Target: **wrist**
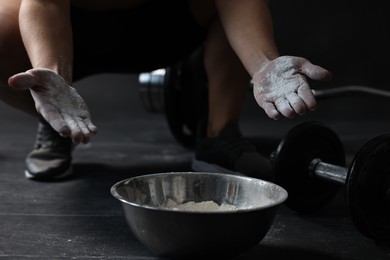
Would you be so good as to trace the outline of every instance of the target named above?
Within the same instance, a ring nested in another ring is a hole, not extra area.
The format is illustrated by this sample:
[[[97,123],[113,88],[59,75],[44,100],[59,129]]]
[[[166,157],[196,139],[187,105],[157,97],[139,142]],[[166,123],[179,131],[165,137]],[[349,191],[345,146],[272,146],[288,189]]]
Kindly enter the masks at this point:
[[[266,67],[272,62],[280,56],[278,55],[267,55],[265,54],[260,57],[257,58],[257,63],[253,65],[253,66],[250,72],[252,78],[257,74],[258,74],[265,70]]]
[[[56,66],[51,68],[52,71],[57,74],[61,77],[70,85],[71,85],[72,81],[72,71],[71,69],[66,67],[67,66],[63,66],[59,65],[61,66]]]
[[[264,73],[267,68],[269,65],[274,59],[270,59],[266,58],[267,59],[262,60],[256,67],[252,75],[251,83],[254,84],[257,82],[260,82],[263,77],[264,77]]]
[[[48,70],[58,75],[62,78],[70,85],[71,85],[73,76],[72,73],[72,66],[67,65],[58,63],[56,62],[42,62],[39,64],[34,64],[33,68],[36,69],[41,69]]]

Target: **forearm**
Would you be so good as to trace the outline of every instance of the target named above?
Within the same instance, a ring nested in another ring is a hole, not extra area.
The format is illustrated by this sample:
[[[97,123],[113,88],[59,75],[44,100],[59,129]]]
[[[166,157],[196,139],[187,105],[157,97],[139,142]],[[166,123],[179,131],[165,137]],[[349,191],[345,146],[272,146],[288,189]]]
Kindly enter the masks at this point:
[[[215,0],[219,15],[223,26],[229,41],[232,47],[237,54],[250,75],[252,76],[261,68],[265,61],[274,59],[279,56],[277,48],[274,41],[272,20],[268,6],[268,0]]]
[[[53,70],[65,79],[68,83],[72,83],[72,66],[73,58],[72,35],[69,13],[70,5],[69,0],[22,0],[19,16],[19,21],[22,38],[30,59],[33,68],[45,68]]]

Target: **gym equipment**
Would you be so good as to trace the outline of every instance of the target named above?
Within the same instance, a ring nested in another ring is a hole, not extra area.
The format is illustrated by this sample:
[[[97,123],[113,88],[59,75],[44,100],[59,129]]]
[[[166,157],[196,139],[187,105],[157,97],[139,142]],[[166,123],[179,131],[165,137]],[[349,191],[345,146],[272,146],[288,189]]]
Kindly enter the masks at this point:
[[[139,89],[139,93],[141,101],[146,111],[152,113],[157,113],[164,112],[165,108],[164,99],[164,90],[167,84],[171,84],[169,75],[171,70],[172,69],[168,68],[166,69],[161,69],[155,70],[151,72],[145,73],[140,73],[138,79],[140,85]]]
[[[207,117],[208,100],[207,85],[207,79],[202,60],[203,54],[203,49],[201,48],[188,57],[173,66],[145,73],[139,74],[139,81],[140,85],[139,90],[141,100],[146,110],[153,113],[158,113],[165,112],[170,130],[177,141],[183,146],[191,149],[195,146],[196,130],[199,120]],[[345,86],[330,89],[312,90],[318,100],[342,96],[348,94],[367,94],[390,98],[390,92],[378,89],[362,86]],[[248,89],[252,89],[252,85],[248,83]]]
[[[307,122],[292,128],[282,140],[276,150],[271,156],[275,177],[275,182],[288,191],[289,197],[285,203],[289,207],[299,212],[307,213],[319,209],[332,199],[337,192],[340,184],[344,185],[346,197],[346,204],[354,224],[363,235],[378,241],[390,241],[390,134],[381,135],[367,142],[356,154],[349,168],[345,168],[345,157],[342,143],[334,131],[318,122]]]
[[[139,90],[141,100],[146,110],[153,113],[159,113],[164,112],[171,132],[177,141],[186,148],[193,149],[195,145],[196,133],[199,120],[207,117],[208,103],[207,77],[203,65],[203,48],[200,48],[182,61],[170,67],[165,68],[146,73],[139,74],[139,81],[140,85]]]

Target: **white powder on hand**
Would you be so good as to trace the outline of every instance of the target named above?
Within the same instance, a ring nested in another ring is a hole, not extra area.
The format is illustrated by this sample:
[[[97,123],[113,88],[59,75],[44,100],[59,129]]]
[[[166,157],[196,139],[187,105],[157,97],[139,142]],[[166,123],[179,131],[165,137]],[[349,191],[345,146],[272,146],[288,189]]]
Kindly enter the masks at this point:
[[[224,211],[229,211],[238,210],[237,206],[231,204],[223,203],[220,205],[213,201],[207,201],[197,202],[191,201],[184,203],[181,204],[174,201],[170,199],[168,199],[162,206],[163,208],[167,208],[175,210],[178,210],[202,212]]]

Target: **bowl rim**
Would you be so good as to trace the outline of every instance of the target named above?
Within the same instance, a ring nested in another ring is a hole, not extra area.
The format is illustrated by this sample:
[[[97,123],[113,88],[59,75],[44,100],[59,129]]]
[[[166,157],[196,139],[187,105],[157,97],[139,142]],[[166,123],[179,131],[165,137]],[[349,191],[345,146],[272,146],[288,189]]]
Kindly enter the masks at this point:
[[[131,177],[122,180],[117,182],[111,186],[110,191],[111,195],[122,203],[133,206],[138,208],[142,208],[150,210],[163,211],[177,213],[204,214],[220,214],[246,212],[262,210],[269,208],[275,207],[280,205],[286,201],[288,197],[288,192],[284,188],[279,185],[272,182],[242,175],[235,175],[223,173],[209,172],[180,171],[176,172],[161,172],[148,174],[144,174]],[[133,202],[127,200],[117,192],[117,188],[125,183],[136,179],[167,175],[170,174],[174,175],[177,174],[183,174],[181,173],[190,174],[203,175],[224,176],[228,176],[234,178],[241,179],[245,179],[251,181],[262,182],[266,184],[274,186],[281,191],[281,196],[279,200],[269,204],[263,206],[250,208],[239,208],[235,210],[229,210],[207,211],[192,211],[180,209],[173,209],[140,204]]]

